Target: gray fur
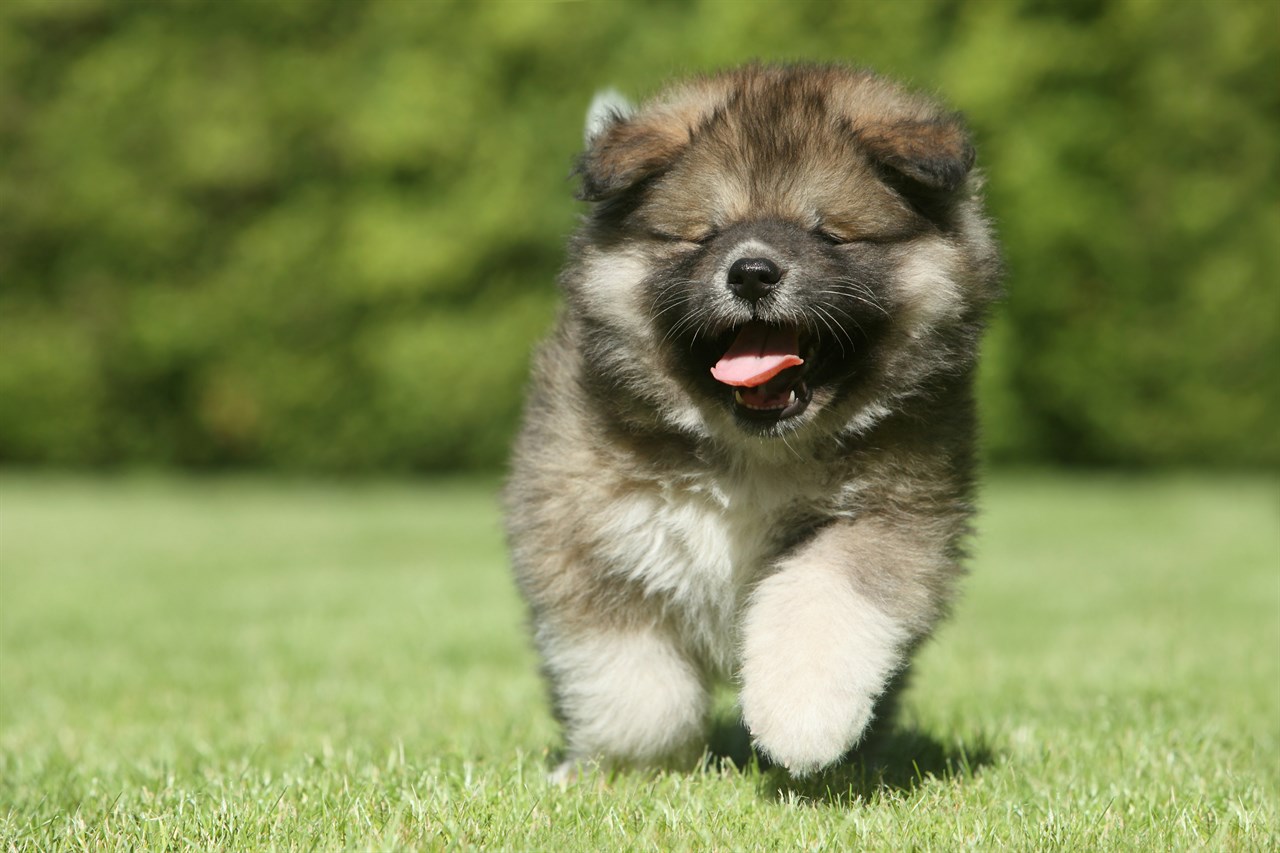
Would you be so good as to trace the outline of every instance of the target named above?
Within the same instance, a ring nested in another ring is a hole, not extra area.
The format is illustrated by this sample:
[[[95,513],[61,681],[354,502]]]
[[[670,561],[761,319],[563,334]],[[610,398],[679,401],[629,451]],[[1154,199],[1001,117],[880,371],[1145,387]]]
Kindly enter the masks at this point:
[[[961,566],[972,510],[975,420],[971,392],[979,337],[987,306],[997,293],[999,258],[981,204],[969,138],[956,116],[869,73],[828,66],[749,67],[676,86],[631,113],[597,125],[581,162],[584,196],[594,204],[571,243],[562,282],[566,310],[538,353],[505,498],[514,573],[527,602],[571,762],[654,765],[686,762],[702,748],[708,687],[717,677],[739,679],[744,716],[759,749],[800,776],[835,762],[862,737],[881,695],[949,607]],[[813,352],[796,387],[812,398],[800,414],[775,421],[747,417],[708,369],[742,323],[752,318],[796,328]],[[724,271],[740,251],[769,252],[787,271],[776,292],[752,306],[725,289]]]

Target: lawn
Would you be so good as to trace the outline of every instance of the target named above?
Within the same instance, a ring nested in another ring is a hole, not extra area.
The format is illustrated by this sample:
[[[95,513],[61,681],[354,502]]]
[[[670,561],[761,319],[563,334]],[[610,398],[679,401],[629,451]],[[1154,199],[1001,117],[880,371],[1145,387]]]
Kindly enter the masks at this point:
[[[1033,849],[1260,849],[1280,846],[1280,484],[1267,477],[1025,475],[991,478],[965,599],[921,657],[898,730],[877,751],[812,782],[792,786],[779,771],[727,766],[680,774],[625,773],[560,789],[543,779],[556,736],[524,631],[522,608],[507,578],[493,481],[350,484],[247,479],[92,479],[13,475],[0,479],[0,848],[7,850],[185,848],[314,850],[463,847],[559,850],[704,848]],[[732,717],[732,697],[724,695],[720,717]]]

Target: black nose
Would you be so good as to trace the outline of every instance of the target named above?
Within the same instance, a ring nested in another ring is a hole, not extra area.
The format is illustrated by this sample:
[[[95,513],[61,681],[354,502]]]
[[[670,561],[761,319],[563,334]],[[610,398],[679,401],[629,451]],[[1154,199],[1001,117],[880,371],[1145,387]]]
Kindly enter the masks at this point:
[[[727,283],[729,289],[739,296],[753,302],[765,296],[772,291],[782,278],[782,270],[772,261],[765,258],[740,258],[734,262],[728,270]]]

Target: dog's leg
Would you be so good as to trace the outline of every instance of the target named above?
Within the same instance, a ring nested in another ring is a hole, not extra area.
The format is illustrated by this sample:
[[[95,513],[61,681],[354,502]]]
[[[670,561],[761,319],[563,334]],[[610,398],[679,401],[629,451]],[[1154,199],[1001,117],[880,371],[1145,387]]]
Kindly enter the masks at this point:
[[[702,747],[709,698],[702,675],[681,652],[675,641],[658,627],[620,628],[555,636],[547,632],[539,637],[558,712],[564,725],[568,752],[565,763],[553,774],[553,778],[569,778],[581,762],[598,761],[606,765],[629,764],[650,765],[691,761]]]
[[[937,614],[938,573],[948,572],[946,560],[904,560],[914,549],[896,548],[875,530],[870,538],[873,548],[862,548],[856,528],[826,530],[814,543],[783,563],[754,589],[744,617],[741,702],[744,721],[759,749],[798,777],[835,763],[859,741],[872,718],[874,705],[905,661],[906,650]]]

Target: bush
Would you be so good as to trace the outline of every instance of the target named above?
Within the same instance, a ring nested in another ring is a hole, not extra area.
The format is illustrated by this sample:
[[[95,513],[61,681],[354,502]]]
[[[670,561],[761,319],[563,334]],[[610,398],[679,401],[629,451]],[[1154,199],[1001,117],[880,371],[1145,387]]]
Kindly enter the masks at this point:
[[[854,60],[943,93],[971,117],[1009,259],[1009,297],[991,337],[981,387],[993,460],[1134,464],[1275,464],[1280,462],[1277,254],[1277,36],[1266,4],[1047,3],[827,4],[441,4],[195,0],[168,4],[10,0],[0,14],[0,459],[11,463],[241,465],[330,470],[441,469],[499,464],[514,425],[529,348],[554,315],[554,278],[576,210],[566,176],[580,140],[581,112],[596,87],[610,83],[642,95],[670,75],[733,64],[750,57]]]

